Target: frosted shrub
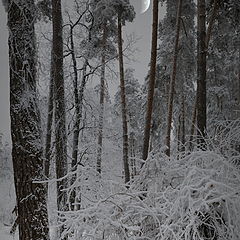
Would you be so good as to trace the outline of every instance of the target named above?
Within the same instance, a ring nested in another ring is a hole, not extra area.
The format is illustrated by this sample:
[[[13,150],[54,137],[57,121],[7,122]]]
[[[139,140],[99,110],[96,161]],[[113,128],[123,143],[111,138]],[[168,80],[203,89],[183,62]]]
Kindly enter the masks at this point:
[[[65,213],[64,218],[64,223],[66,227],[66,233],[74,239],[131,239],[192,240],[210,239],[215,240],[235,240],[240,239],[240,198],[239,194],[240,180],[238,165],[240,154],[235,148],[240,135],[239,122],[230,122],[217,127],[214,135],[209,134],[207,142],[207,151],[202,151],[196,147],[193,152],[184,154],[177,153],[169,159],[165,155],[163,151],[150,155],[139,175],[131,183],[129,188],[125,188],[120,184],[101,180],[97,181],[101,186],[97,198],[88,199],[88,203],[79,210]],[[85,193],[81,192],[83,200]]]

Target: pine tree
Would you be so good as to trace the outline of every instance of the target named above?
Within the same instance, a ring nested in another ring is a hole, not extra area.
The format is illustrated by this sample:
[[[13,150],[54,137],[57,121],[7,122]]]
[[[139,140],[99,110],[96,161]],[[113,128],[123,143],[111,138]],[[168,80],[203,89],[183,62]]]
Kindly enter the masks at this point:
[[[126,100],[125,89],[124,70],[123,58],[122,41],[122,28],[121,17],[121,13],[119,13],[118,16],[118,39],[119,59],[120,78],[121,98],[122,114],[123,134],[123,159],[124,167],[125,179],[125,183],[128,183],[130,180],[130,176],[128,158],[128,149],[129,145],[128,140],[128,130],[127,117]]]
[[[67,144],[66,123],[65,100],[64,82],[63,61],[63,47],[62,24],[61,0],[52,0],[52,16],[53,38],[52,48],[53,60],[53,70],[52,68],[55,94],[55,130],[56,152],[56,175],[57,179],[62,179],[57,181],[57,202],[58,210],[61,211],[66,210],[66,204],[67,198],[65,190],[67,186],[67,179],[63,177],[67,175]],[[59,234],[62,234],[63,231],[63,227],[61,227]]]
[[[50,165],[51,161],[51,157],[52,139],[52,132],[53,124],[54,106],[54,88],[53,69],[53,62],[52,64],[53,59],[53,55],[52,54],[51,65],[50,82],[49,86],[48,105],[47,125],[46,139],[45,146],[45,162],[44,167],[45,177],[48,178],[49,178]]]
[[[185,114],[186,127],[185,131],[188,132],[188,122],[191,117],[189,113],[191,112],[194,95],[195,69],[195,33],[194,25],[195,5],[192,0],[187,0],[182,2],[180,23],[179,24],[180,29],[179,34],[178,47],[176,47],[176,27],[178,6],[175,0],[168,0],[166,3],[166,14],[163,20],[160,21],[159,28],[159,35],[160,43],[158,49],[158,55],[155,94],[152,133],[152,141],[153,149],[156,149],[166,143],[166,135],[168,135],[168,146],[170,141],[169,136],[177,136],[177,131],[179,124],[179,118],[183,123],[182,114],[182,96],[185,96]],[[173,86],[170,83],[173,78],[173,65],[175,65],[176,75],[174,74],[175,83],[174,90],[169,87]],[[171,97],[172,101],[171,108],[167,109],[169,102],[169,97],[170,89],[174,97]],[[177,61],[174,61],[174,52],[177,53]],[[182,124],[181,124],[181,134],[183,133]],[[167,113],[172,113],[171,116]],[[177,139],[173,137],[172,140]]]
[[[89,51],[87,48],[87,53],[84,60],[83,64],[82,71],[81,83],[79,85],[79,76],[78,69],[77,52],[74,39],[75,28],[80,24],[83,17],[86,11],[90,7],[87,4],[86,8],[75,22],[70,21],[69,28],[70,26],[70,52],[72,60],[73,76],[73,92],[74,98],[75,114],[73,126],[73,133],[72,156],[72,164],[71,162],[72,171],[76,171],[79,163],[78,156],[79,151],[80,133],[81,130],[80,125],[82,120],[83,110],[83,103],[84,93],[87,81],[87,69],[89,57]],[[79,203],[80,201],[78,198],[78,205],[74,206],[76,203],[76,189],[73,189],[70,199],[72,211],[73,210],[80,207]],[[87,34],[88,36],[87,40],[91,43],[91,31],[92,21],[88,21],[90,22],[90,29]],[[74,174],[71,181],[72,185],[76,180],[78,174]]]
[[[240,3],[236,1],[232,0],[225,2],[220,2],[218,8],[218,14],[216,14],[216,20],[212,28],[212,37],[209,42],[208,61],[208,73],[207,77],[208,83],[208,98],[207,102],[208,108],[208,118],[207,125],[212,129],[216,128],[219,121],[236,119],[238,116],[239,82],[238,74],[239,70],[239,22]],[[211,14],[213,8],[210,4],[208,12]]]
[[[146,118],[144,134],[143,149],[142,157],[144,161],[145,160],[146,160],[148,156],[149,146],[150,135],[152,120],[153,105],[154,95],[155,82],[156,74],[156,68],[157,50],[157,46],[158,26],[158,4],[159,4],[158,0],[153,0],[153,9],[152,36],[151,54],[150,71],[150,77],[148,89],[148,96],[147,103]]]
[[[118,29],[117,27],[116,20],[118,15],[119,7],[126,8],[128,1],[114,1],[106,0],[108,1],[100,0],[93,0],[91,4],[92,4],[93,14],[96,20],[95,25],[94,23],[94,28],[97,34],[101,33],[101,41],[100,39],[102,49],[101,58],[101,66],[100,89],[100,107],[99,122],[98,139],[97,162],[97,172],[101,173],[102,156],[103,144],[103,128],[104,106],[106,80],[105,78],[106,72],[106,62],[114,51],[114,45],[113,47],[114,38],[117,34],[116,30]],[[126,16],[121,15],[121,19],[126,19],[128,18],[127,14],[123,12]],[[126,152],[126,146],[124,151]],[[126,156],[128,155],[124,154]]]
[[[179,46],[180,30],[182,6],[182,0],[179,0],[178,5],[176,21],[176,31],[175,42],[173,60],[173,66],[171,78],[169,93],[168,104],[168,108],[167,127],[166,141],[167,149],[166,153],[169,157],[170,156],[170,152],[171,132],[172,124],[173,106],[173,102],[175,87],[175,83],[177,72],[177,66],[178,50]]]
[[[91,0],[91,6],[94,18],[95,19],[93,31],[95,31],[95,35],[100,35],[99,43],[101,47],[101,56],[100,85],[100,101],[99,99],[100,104],[99,119],[98,125],[97,150],[97,158],[96,169],[99,174],[101,174],[102,168],[102,158],[103,144],[104,110],[105,89],[106,85],[106,64],[108,48],[108,39],[111,35],[111,28],[112,30],[111,21],[109,22],[113,16],[113,11],[112,11],[110,2],[101,0]]]
[[[46,189],[43,183],[36,183],[43,178],[43,145],[41,135],[40,115],[37,103],[36,74],[36,54],[35,31],[34,25],[36,18],[34,1],[30,0],[23,1],[10,1],[8,7],[9,46],[10,83],[10,104],[11,124],[12,146],[12,156],[14,172],[14,176],[17,204],[19,235],[19,240],[49,240],[49,235],[48,220],[46,198]]]
[[[130,6],[129,1],[125,1],[121,2],[117,2],[117,5],[115,5],[116,10],[117,14],[118,28],[118,54],[119,62],[120,78],[121,100],[122,117],[123,139],[123,160],[125,179],[125,183],[128,183],[130,181],[129,160],[129,148],[128,131],[127,114],[126,97],[124,69],[123,52],[122,26],[123,23],[124,25],[126,20],[130,21],[134,21],[133,20],[135,14],[134,10]]]
[[[136,174],[137,169],[135,157],[139,156],[138,147],[142,145],[141,139],[142,141],[140,126],[142,125],[141,118],[141,110],[142,96],[140,88],[140,85],[138,81],[134,76],[134,69],[130,68],[127,68],[124,73],[125,86],[126,104],[126,112],[128,121],[128,125],[129,133],[128,131],[129,139],[129,158],[130,156],[129,165],[129,171],[132,179]],[[119,112],[121,112],[121,89],[119,88],[115,95],[114,108],[116,116],[119,117]]]
[[[102,55],[101,64],[102,64],[101,68],[100,87],[100,104],[99,123],[98,141],[97,158],[97,170],[99,174],[101,174],[102,168],[102,160],[103,136],[103,132],[104,112],[104,107],[105,89],[105,85],[106,57],[106,49],[107,33],[107,29],[106,23],[103,23],[102,29],[103,33],[102,40]]]
[[[207,117],[206,96],[206,55],[206,5],[205,0],[198,0],[197,3],[197,42],[198,42],[197,47],[197,124],[199,139],[200,144],[202,144],[203,149],[204,147],[204,139],[206,132],[206,119]]]

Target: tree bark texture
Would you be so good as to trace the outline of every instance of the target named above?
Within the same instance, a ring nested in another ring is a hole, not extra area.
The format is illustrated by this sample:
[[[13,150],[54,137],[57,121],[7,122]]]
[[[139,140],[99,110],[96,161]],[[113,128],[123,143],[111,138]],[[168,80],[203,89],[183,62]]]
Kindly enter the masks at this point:
[[[202,148],[205,148],[205,140],[204,140],[206,129],[206,119],[207,115],[206,110],[206,50],[207,52],[206,43],[206,5],[205,0],[198,0],[197,3],[197,25],[198,23],[197,32],[197,67],[197,127],[199,139],[199,143],[201,144]]]
[[[125,88],[124,71],[123,52],[122,29],[121,16],[121,14],[120,13],[118,16],[118,49],[119,53],[118,55],[119,61],[120,79],[121,99],[122,120],[123,136],[123,159],[125,183],[128,183],[130,180],[129,164],[128,151],[129,144],[128,139],[128,134],[127,115],[126,97]]]
[[[171,134],[172,124],[173,106],[174,94],[175,88],[175,84],[177,72],[177,67],[178,51],[179,41],[181,25],[181,16],[182,4],[182,0],[179,0],[178,3],[177,15],[176,22],[176,33],[174,49],[173,62],[172,74],[171,78],[169,94],[168,99],[168,106],[167,125],[166,144],[167,148],[166,151],[166,155],[169,156],[170,156],[171,148]]]
[[[19,233],[19,240],[49,240],[49,234],[45,184],[34,182],[43,178],[43,144],[41,136],[41,132],[40,114],[37,103],[36,82],[36,55],[35,32],[34,26],[35,22],[35,8],[33,0],[17,1],[9,1],[8,12],[9,42],[10,89],[10,106],[11,126],[12,148],[12,156],[14,173],[14,177],[17,205]]]
[[[240,108],[240,41],[240,39],[238,42],[238,102]],[[240,38],[240,29],[238,34],[239,36],[239,40]],[[239,110],[239,116],[240,114],[240,109]]]
[[[212,13],[209,22],[206,34],[206,40],[205,38],[206,46],[206,54],[207,56],[207,52],[209,45],[210,40],[212,33],[213,26],[216,18],[217,17],[217,13],[219,8],[219,0],[214,0],[214,3]],[[193,111],[191,127],[190,136],[190,150],[192,149],[194,132],[195,132],[195,128],[197,119],[197,115],[198,101],[198,97],[196,93],[196,100]]]
[[[53,70],[53,55],[52,53],[51,62],[51,67],[49,91],[48,102],[48,108],[47,125],[47,129],[45,147],[45,160],[44,169],[45,177],[48,178],[49,178],[49,172],[51,160],[52,134],[53,121],[54,107],[54,89]],[[47,185],[48,187],[48,184]]]
[[[106,51],[106,44],[107,34],[106,23],[104,23],[103,26],[102,48],[102,52],[101,69],[100,88],[100,107],[99,120],[98,137],[97,156],[97,171],[100,175],[101,174],[102,166],[102,157],[103,137],[103,126],[104,112],[104,108],[105,88],[105,79]]]
[[[144,134],[143,147],[143,151],[142,156],[143,160],[147,160],[149,148],[149,144],[151,128],[152,116],[153,105],[154,93],[155,84],[156,72],[156,66],[157,50],[157,46],[158,26],[158,0],[153,0],[153,12],[152,33],[151,53],[150,72],[150,76],[148,90],[147,109],[146,114],[145,127]]]
[[[55,93],[55,130],[56,152],[56,175],[57,179],[63,178],[67,173],[67,144],[66,123],[65,100],[64,84],[63,61],[63,48],[62,25],[62,19],[61,0],[52,0],[52,14],[53,36],[53,50],[53,74]],[[58,210],[62,211],[66,209],[66,203],[67,199],[66,192],[62,190],[67,187],[67,180],[66,178],[63,180],[57,180],[57,200]],[[63,227],[60,228],[60,234],[62,233]]]

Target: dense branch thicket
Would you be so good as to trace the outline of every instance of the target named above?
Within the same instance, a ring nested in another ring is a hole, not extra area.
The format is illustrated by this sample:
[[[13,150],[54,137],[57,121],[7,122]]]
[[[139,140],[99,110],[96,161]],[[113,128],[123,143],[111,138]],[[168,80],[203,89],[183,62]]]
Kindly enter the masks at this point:
[[[102,181],[98,187],[102,189],[97,191],[94,199],[86,192],[82,192],[82,198],[86,200],[80,210],[76,212],[65,212],[65,223],[70,232],[83,239],[104,237],[108,239],[191,239],[197,240],[204,239],[239,239],[239,224],[240,220],[238,216],[239,202],[239,159],[240,155],[236,148],[239,143],[239,121],[223,122],[218,125],[215,131],[209,133],[206,143],[206,150],[204,151],[199,148],[191,152],[186,151],[184,156],[176,154],[168,159],[163,151],[156,154],[150,155],[139,175],[132,184],[130,189],[126,190],[123,185],[113,182]],[[86,175],[84,173],[80,181],[82,186],[87,187],[89,183],[95,187],[94,183],[84,180]],[[143,193],[140,189],[146,189],[144,186],[148,186],[147,196],[142,201],[141,197]],[[82,167],[82,173],[86,169]]]

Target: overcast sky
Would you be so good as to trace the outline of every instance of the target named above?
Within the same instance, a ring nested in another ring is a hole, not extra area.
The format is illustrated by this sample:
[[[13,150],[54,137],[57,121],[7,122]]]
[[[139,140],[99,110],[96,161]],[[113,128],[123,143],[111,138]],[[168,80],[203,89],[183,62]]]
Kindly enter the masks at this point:
[[[131,67],[135,68],[135,77],[142,83],[146,74],[148,70],[148,65],[150,58],[151,34],[151,28],[152,20],[151,11],[152,3],[149,10],[142,14],[140,14],[142,4],[143,0],[130,0],[134,6],[137,13],[136,17],[133,23],[128,24],[124,27],[123,31],[127,34],[134,32],[137,38],[140,38],[135,46],[140,50],[136,55],[137,62],[131,63]],[[7,16],[4,9],[2,5],[2,1],[0,1],[0,130],[5,136],[8,140],[10,137],[9,130],[10,126],[9,107],[9,85],[8,52],[8,47],[7,43],[8,39],[7,20]],[[163,18],[164,9],[160,6],[160,18]]]
[[[2,5],[2,1],[0,1],[0,132],[7,136],[8,140],[9,138],[9,127],[10,123],[9,110],[9,87],[8,62],[8,32],[6,24],[7,24],[7,18],[4,7]]]

